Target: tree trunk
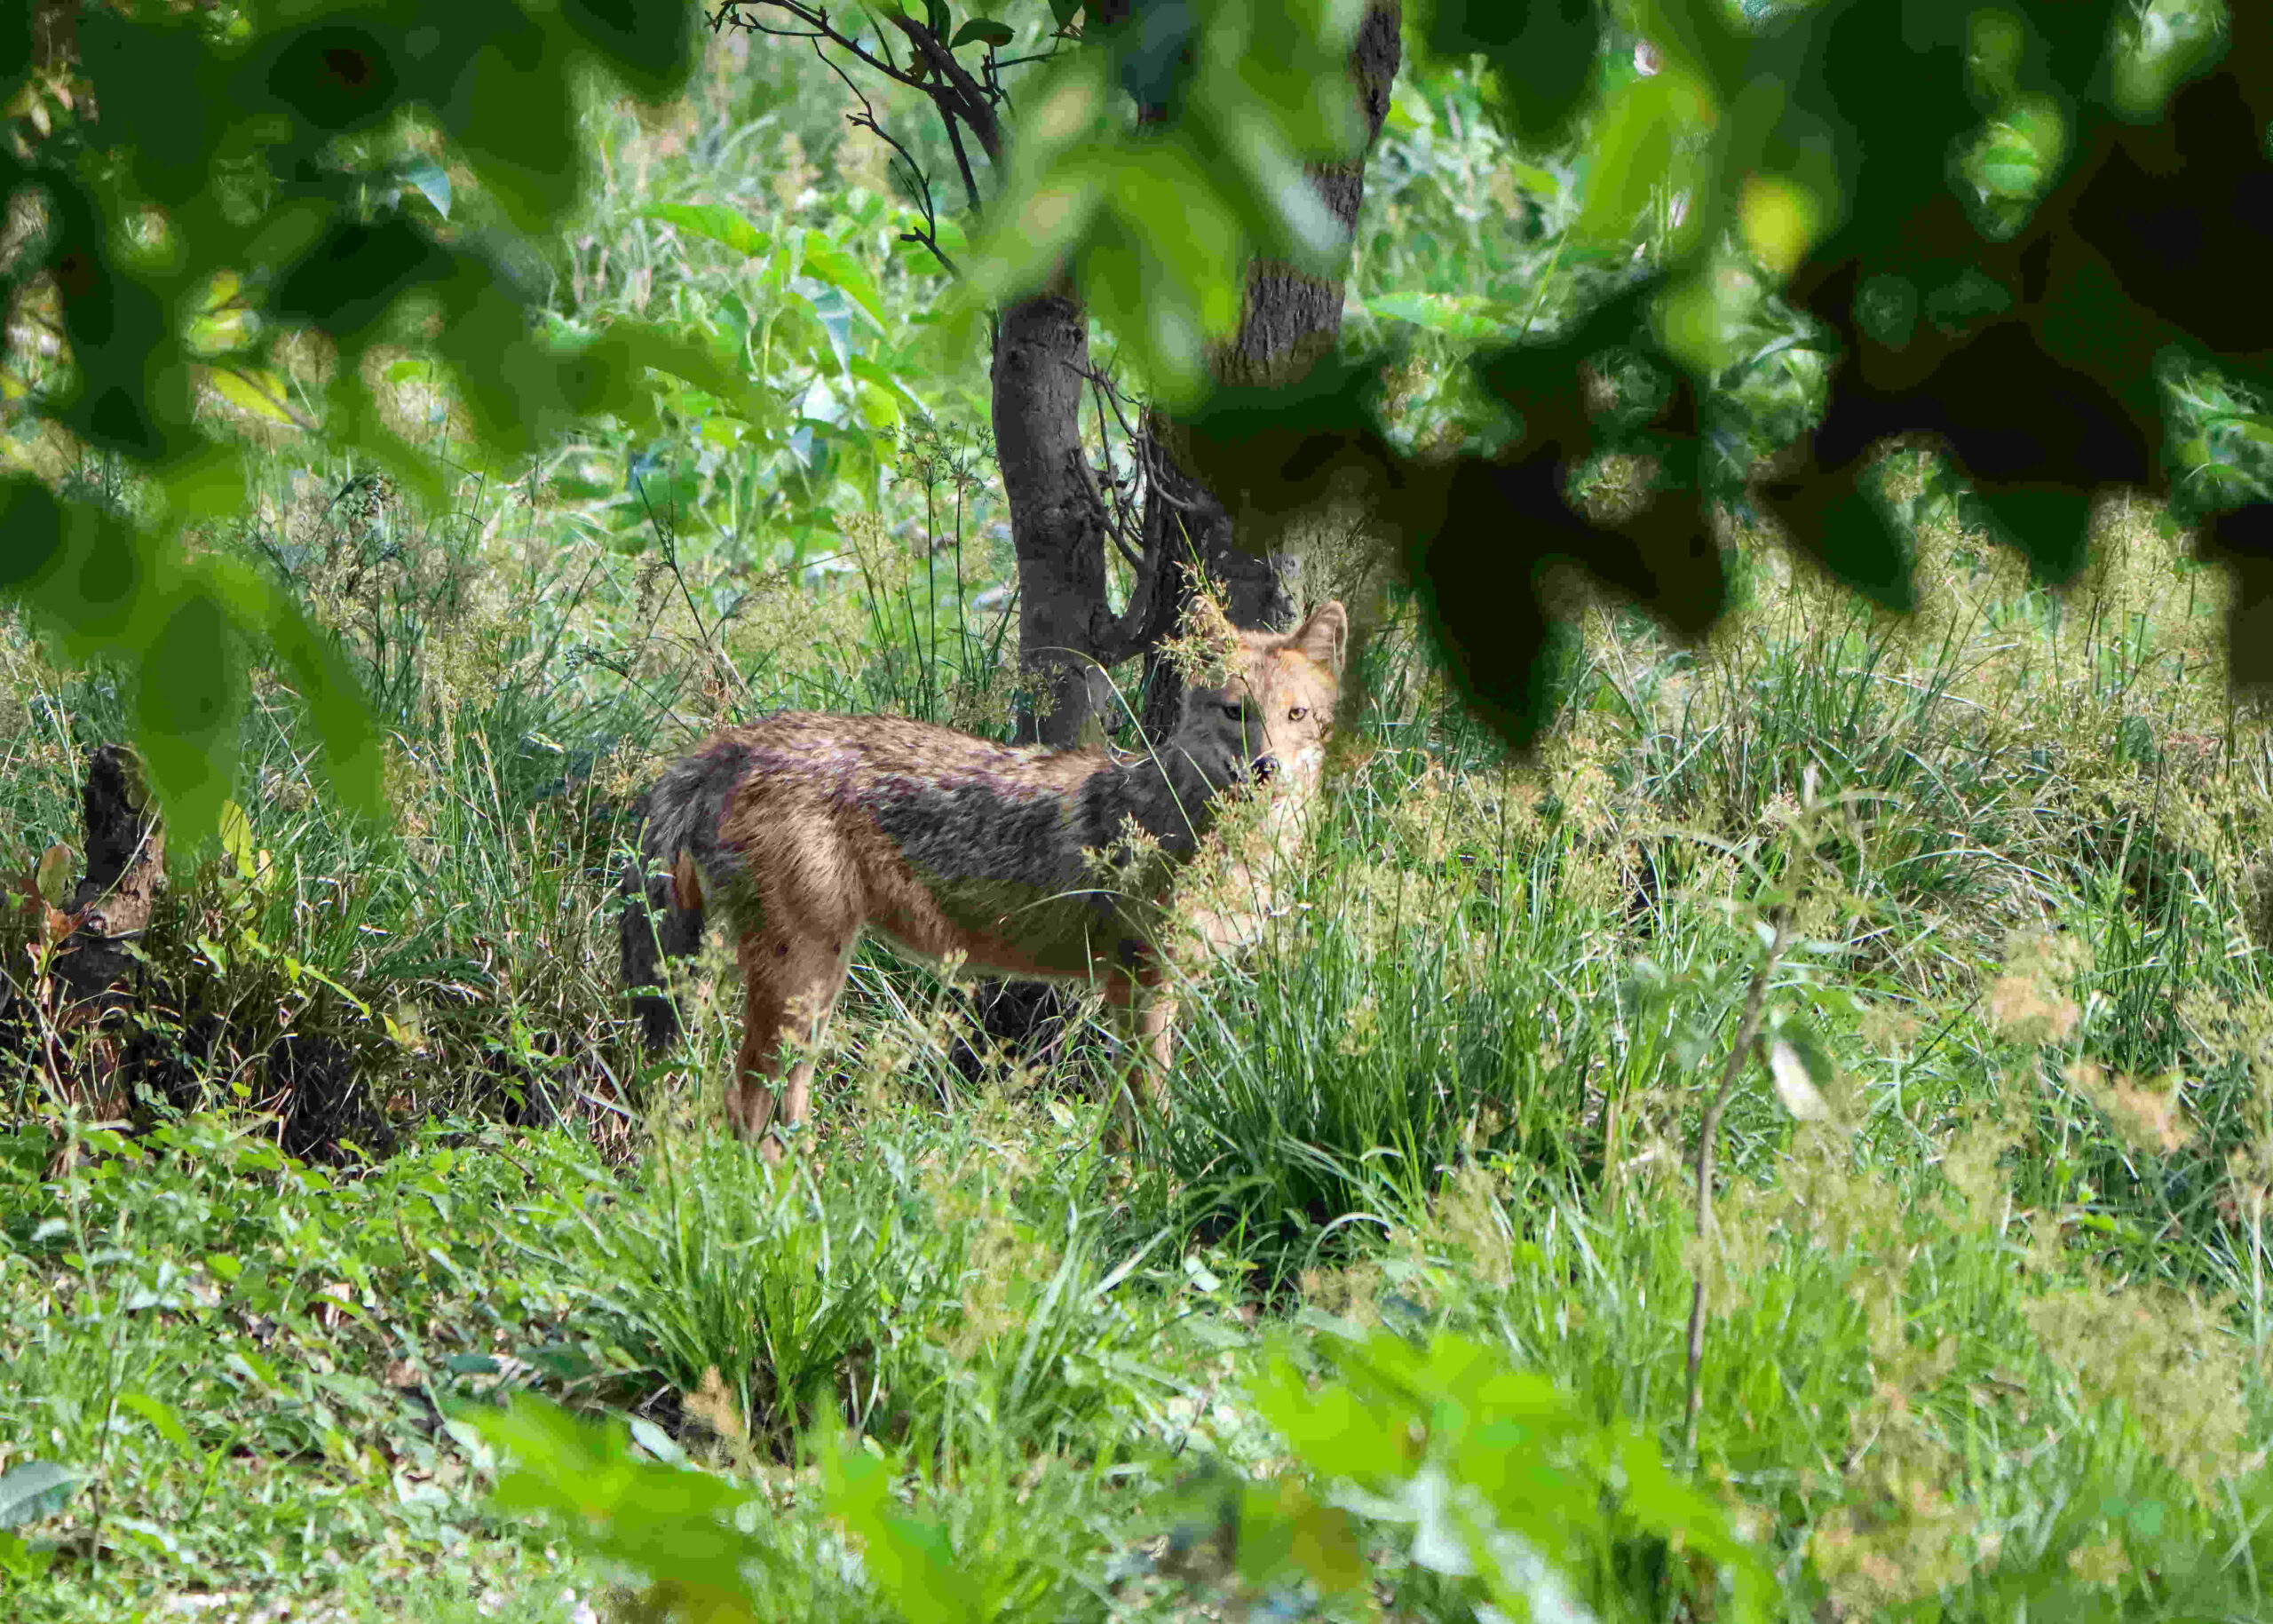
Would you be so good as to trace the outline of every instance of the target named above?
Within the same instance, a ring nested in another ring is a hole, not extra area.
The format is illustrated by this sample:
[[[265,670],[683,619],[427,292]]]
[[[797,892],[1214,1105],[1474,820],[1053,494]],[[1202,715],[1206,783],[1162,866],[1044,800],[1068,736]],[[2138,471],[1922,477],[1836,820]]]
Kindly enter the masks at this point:
[[[1080,423],[1081,394],[1089,368],[1086,312],[1077,301],[1057,290],[1033,295],[1004,309],[998,323],[993,367],[993,416],[998,461],[1009,504],[1020,600],[1020,666],[1034,689],[1018,706],[1018,738],[1063,748],[1076,741],[1096,705],[1094,676],[1099,669],[1100,639],[1111,619],[1106,598],[1105,507],[1089,471]]]
[[[1105,598],[1107,515],[1081,440],[1079,408],[1089,369],[1086,311],[1062,288],[1031,296],[1002,313],[993,363],[993,419],[1018,573],[1021,669],[1035,689],[1020,709],[1018,737],[1062,747],[1075,742],[1110,693],[1102,670],[1135,653],[1147,654],[1144,718],[1148,733],[1171,729],[1182,706],[1181,681],[1152,650],[1174,630],[1202,574],[1223,587],[1231,620],[1247,629],[1290,625],[1296,607],[1286,556],[1240,545],[1233,517],[1176,456],[1177,426],[1156,413],[1147,417],[1142,454],[1145,473],[1139,581],[1126,611],[1116,617]],[[1334,345],[1341,323],[1343,281],[1307,276],[1281,262],[1260,259],[1249,269],[1239,329],[1211,360],[1217,381],[1234,385],[1279,385],[1294,382]],[[1400,0],[1372,0],[1350,55],[1350,72],[1366,119],[1366,147],[1350,162],[1311,165],[1312,185],[1345,228],[1353,228],[1362,195],[1365,163],[1383,123],[1400,54]],[[1129,21],[1130,12],[1167,0],[1101,0],[1092,12],[1107,28]],[[1139,120],[1157,119],[1160,108],[1144,107]]]
[[[1176,669],[1158,654],[1158,640],[1173,630],[1204,574],[1224,590],[1225,612],[1235,626],[1285,630],[1298,609],[1290,554],[1268,550],[1268,539],[1250,535],[1243,547],[1237,523],[1218,498],[1185,471],[1176,449],[1183,438],[1175,424],[1155,415],[1149,430],[1162,450],[1147,488],[1144,535],[1148,555],[1160,558],[1161,576],[1146,648],[1142,722],[1149,736],[1172,730],[1180,713],[1184,686]],[[1282,386],[1295,382],[1334,346],[1342,320],[1345,280],[1311,277],[1281,261],[1260,258],[1248,269],[1239,330],[1211,359],[1216,381],[1229,386]],[[1365,168],[1384,122],[1401,54],[1400,0],[1372,0],[1350,52],[1350,67],[1366,121],[1365,147],[1347,162],[1308,166],[1319,198],[1348,231],[1353,230],[1363,196]]]
[[[125,747],[105,744],[91,754],[82,796],[86,860],[85,875],[68,899],[67,911],[78,923],[56,961],[58,977],[73,1001],[103,1011],[119,1006],[120,990],[133,975],[132,946],[145,931],[165,883],[163,832],[157,808],[147,788],[138,758]]]

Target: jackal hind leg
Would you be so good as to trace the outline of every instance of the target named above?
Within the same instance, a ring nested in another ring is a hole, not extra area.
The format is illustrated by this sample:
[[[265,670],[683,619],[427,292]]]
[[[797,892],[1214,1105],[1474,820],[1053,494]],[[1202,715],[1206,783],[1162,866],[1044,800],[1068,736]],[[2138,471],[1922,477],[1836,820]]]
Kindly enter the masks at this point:
[[[781,1125],[793,1128],[807,1115],[816,1047],[844,984],[858,932],[858,920],[846,919],[837,930],[771,925],[741,937],[737,953],[746,990],[745,1026],[734,1080],[728,1084],[725,1104],[730,1128],[745,1142],[756,1141],[766,1161],[780,1161],[784,1148],[780,1133],[772,1131],[777,1103],[772,1083],[782,1073],[785,1044],[797,1050],[780,1100]]]
[[[1129,1066],[1117,1094],[1114,1119],[1106,1141],[1109,1149],[1134,1149],[1144,1122],[1163,1121],[1169,1105],[1167,1086],[1177,1002],[1157,966],[1147,966],[1130,975],[1118,975],[1105,984],[1105,996]]]

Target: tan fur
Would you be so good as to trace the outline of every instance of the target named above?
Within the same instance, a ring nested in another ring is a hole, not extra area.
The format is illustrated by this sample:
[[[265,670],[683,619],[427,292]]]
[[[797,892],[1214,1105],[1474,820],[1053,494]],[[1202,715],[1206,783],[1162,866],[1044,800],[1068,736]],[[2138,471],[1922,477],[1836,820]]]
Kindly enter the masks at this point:
[[[861,931],[872,930],[918,961],[956,961],[978,974],[1083,980],[1101,990],[1136,1046],[1134,1090],[1153,1099],[1168,1063],[1175,1004],[1163,992],[1162,949],[1170,923],[1218,943],[1250,936],[1255,921],[1231,917],[1167,921],[1169,879],[1207,835],[1219,796],[1263,792],[1274,844],[1299,839],[1301,806],[1316,793],[1342,663],[1348,622],[1340,604],[1327,604],[1289,635],[1244,633],[1224,686],[1192,688],[1176,733],[1144,757],[1006,746],[907,718],[787,713],[717,735],[664,775],[649,798],[647,851],[647,902],[681,910],[678,952],[699,933],[702,908],[724,907],[733,928],[745,994],[745,1030],[725,1107],[733,1129],[778,1156],[773,1084],[788,1066],[779,1119],[794,1125],[807,1115],[814,1045],[839,994]],[[626,978],[655,966],[653,926],[642,956],[626,917]]]

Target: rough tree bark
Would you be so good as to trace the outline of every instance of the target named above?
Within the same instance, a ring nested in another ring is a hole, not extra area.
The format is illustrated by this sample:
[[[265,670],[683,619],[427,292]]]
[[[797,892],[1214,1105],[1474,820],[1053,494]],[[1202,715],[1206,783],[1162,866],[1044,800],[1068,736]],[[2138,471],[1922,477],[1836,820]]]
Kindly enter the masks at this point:
[[[156,807],[143,781],[139,763],[128,748],[105,744],[91,754],[82,798],[86,857],[86,874],[70,895],[66,911],[77,922],[56,961],[58,976],[74,1002],[106,1010],[122,1001],[121,990],[132,976],[131,946],[145,931],[165,883],[163,832]]]
[[[993,418],[999,465],[1008,502],[1020,593],[1020,666],[1037,690],[1019,709],[1021,740],[1064,747],[1074,743],[1097,705],[1093,677],[1112,650],[1105,551],[1107,516],[1090,474],[1081,435],[1079,405],[1089,368],[1086,312],[1063,290],[1033,295],[1004,309],[999,321],[993,368]]]

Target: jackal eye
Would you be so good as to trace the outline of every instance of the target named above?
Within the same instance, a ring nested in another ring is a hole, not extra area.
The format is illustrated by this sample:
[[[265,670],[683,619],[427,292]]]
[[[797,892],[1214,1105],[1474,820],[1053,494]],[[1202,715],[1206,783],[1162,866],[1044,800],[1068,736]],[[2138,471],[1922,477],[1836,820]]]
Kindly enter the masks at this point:
[[[1229,719],[1243,721],[1245,717],[1244,707],[1238,703],[1228,703],[1222,706],[1223,714]]]

